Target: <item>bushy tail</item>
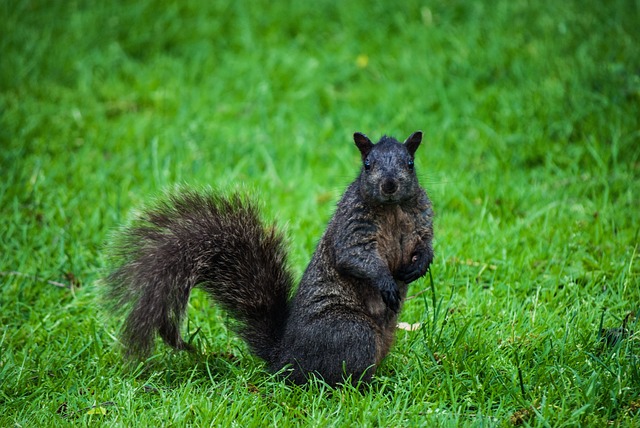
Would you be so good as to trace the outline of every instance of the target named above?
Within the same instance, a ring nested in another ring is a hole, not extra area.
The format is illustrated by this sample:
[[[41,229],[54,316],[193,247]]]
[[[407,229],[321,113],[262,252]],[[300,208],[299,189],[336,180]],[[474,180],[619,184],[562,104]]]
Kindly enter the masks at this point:
[[[121,334],[128,353],[135,356],[149,355],[156,332],[170,345],[179,349],[188,347],[179,334],[191,290],[196,286],[201,286],[238,322],[238,330],[255,354],[268,362],[273,362],[288,316],[288,301],[292,286],[292,278],[286,266],[286,254],[282,235],[273,228],[264,226],[254,205],[242,196],[222,197],[211,193],[183,190],[171,194],[166,200],[147,210],[127,229],[122,232],[115,246],[116,269],[106,279],[110,301],[115,310],[126,311],[127,315]]]

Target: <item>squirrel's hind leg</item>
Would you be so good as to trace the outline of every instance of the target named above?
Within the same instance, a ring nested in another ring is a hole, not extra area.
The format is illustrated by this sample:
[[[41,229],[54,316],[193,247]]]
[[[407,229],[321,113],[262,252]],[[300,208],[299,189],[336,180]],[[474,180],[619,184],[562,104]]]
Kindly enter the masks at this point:
[[[355,385],[361,382],[366,383],[370,381],[380,359],[381,341],[372,326],[366,321],[355,319],[351,317],[337,317],[330,320],[324,320],[304,325],[298,325],[298,334],[294,337],[285,338],[283,349],[285,349],[281,366],[290,365],[292,370],[287,378],[291,381],[298,384],[306,383],[311,373],[333,386],[348,381]]]

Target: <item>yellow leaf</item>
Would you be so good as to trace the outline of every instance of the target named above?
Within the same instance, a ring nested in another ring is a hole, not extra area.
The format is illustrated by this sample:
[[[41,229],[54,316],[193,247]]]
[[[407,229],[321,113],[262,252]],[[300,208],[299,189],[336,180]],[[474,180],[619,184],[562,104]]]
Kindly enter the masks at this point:
[[[356,63],[357,67],[362,68],[366,68],[369,62],[369,57],[365,54],[359,54],[356,59]]]
[[[108,413],[107,412],[106,408],[98,406],[97,406],[88,410],[87,413],[89,415],[105,415]]]

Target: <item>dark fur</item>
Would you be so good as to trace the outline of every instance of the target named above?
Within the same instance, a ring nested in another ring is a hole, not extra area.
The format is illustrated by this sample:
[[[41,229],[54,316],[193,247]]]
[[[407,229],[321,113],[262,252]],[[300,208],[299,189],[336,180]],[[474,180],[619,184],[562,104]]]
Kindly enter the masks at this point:
[[[422,133],[415,133],[403,144],[385,136],[375,146],[364,134],[355,134],[354,139],[361,153],[364,165],[359,177],[347,188],[292,299],[293,282],[287,266],[282,236],[274,228],[263,225],[254,204],[238,195],[228,197],[186,191],[175,193],[168,200],[148,210],[122,235],[117,245],[118,267],[106,280],[114,307],[128,311],[121,336],[129,354],[142,357],[149,353],[157,332],[167,344],[179,349],[189,348],[179,333],[191,289],[200,286],[239,323],[239,332],[254,353],[266,361],[274,372],[290,366],[289,380],[304,384],[310,372],[316,374],[333,386],[351,376],[351,382],[368,381],[392,344],[399,310],[407,292],[407,285],[425,274],[432,260],[432,212],[430,200],[418,183],[413,166],[414,153],[420,143]]]

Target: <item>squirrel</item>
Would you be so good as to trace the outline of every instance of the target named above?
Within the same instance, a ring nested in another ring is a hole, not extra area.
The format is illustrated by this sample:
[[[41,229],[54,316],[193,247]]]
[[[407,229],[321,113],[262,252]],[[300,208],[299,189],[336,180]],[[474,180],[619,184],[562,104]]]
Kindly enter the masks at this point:
[[[295,384],[305,384],[312,373],[333,387],[346,382],[368,384],[393,342],[397,318],[410,283],[425,275],[432,261],[433,213],[431,201],[418,181],[414,166],[414,155],[422,140],[422,132],[416,131],[402,143],[386,135],[375,144],[363,133],[354,133],[354,140],[362,159],[362,170],[344,193],[295,291],[293,277],[288,267],[284,236],[272,225],[265,225],[255,204],[245,196],[235,193],[225,196],[209,191],[184,190],[169,194],[166,199],[149,208],[121,232],[114,245],[115,266],[105,279],[108,300],[115,311],[126,314],[120,337],[130,357],[144,357],[150,353],[157,333],[168,345],[178,349],[192,349],[179,332],[193,287],[201,288],[236,321],[237,330],[254,354],[264,360],[272,371],[279,372]]]

